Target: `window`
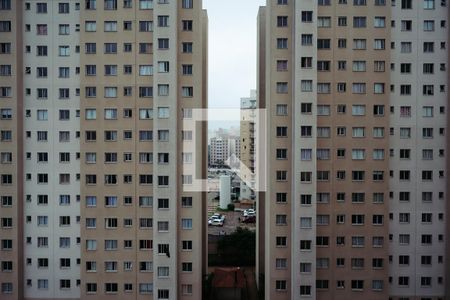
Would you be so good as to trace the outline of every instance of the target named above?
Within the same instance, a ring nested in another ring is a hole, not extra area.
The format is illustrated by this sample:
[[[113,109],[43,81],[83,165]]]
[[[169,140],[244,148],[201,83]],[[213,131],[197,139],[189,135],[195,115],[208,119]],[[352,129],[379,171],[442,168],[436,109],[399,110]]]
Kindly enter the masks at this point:
[[[384,94],[384,91],[385,87],[384,83],[374,83],[374,88],[373,93],[376,94]]]
[[[422,137],[425,138],[433,138],[433,128],[423,128],[422,131]]]
[[[160,15],[162,16],[158,16],[157,19],[158,23],[158,27],[168,27],[169,25],[169,16],[165,15]]]
[[[285,280],[276,280],[275,285],[275,289],[278,291],[285,291],[287,288],[287,281]]]
[[[169,141],[169,130],[158,130],[158,140],[161,141]]]
[[[182,229],[188,230],[186,229],[192,229],[192,219],[181,219]]]
[[[193,21],[191,20],[182,20],[182,30],[185,31],[192,31],[193,29]]]
[[[317,42],[317,48],[320,49],[324,50],[331,49],[331,43],[330,39],[318,39]]]
[[[433,53],[434,51],[434,42],[424,42],[423,45],[423,52],[426,53]]]
[[[313,12],[311,11],[302,11],[301,14],[302,22],[312,22],[313,16]]]
[[[347,26],[347,17],[343,16],[339,16],[341,17],[338,17],[338,26]]]
[[[182,45],[182,52],[185,53],[192,53],[193,51],[193,43],[191,42],[183,42]]]
[[[193,73],[193,65],[190,64],[188,65],[183,64],[182,67],[182,74],[185,75],[192,75]]]
[[[153,97],[153,87],[139,87],[139,97],[143,98],[146,97]]]
[[[313,81],[311,80],[301,80],[301,91],[304,92],[312,92],[313,86]]]
[[[151,21],[139,21],[139,31],[142,32],[152,32],[153,30],[153,22]]]
[[[11,0],[1,0],[0,3],[0,10],[11,10]]]
[[[302,34],[301,37],[301,45],[304,46],[312,46],[313,42],[313,35],[311,34]],[[284,40],[286,40],[285,49],[287,49],[287,39]]]
[[[117,293],[118,289],[118,284],[116,283],[105,283],[105,293]]]
[[[352,93],[357,94],[365,94],[366,92],[366,84],[364,83],[353,83],[352,86]]]
[[[423,22],[423,31],[434,31],[434,20],[426,20],[424,21]]]
[[[276,85],[277,93],[280,94],[284,94],[288,93],[288,83],[286,82],[277,82]]]
[[[433,172],[431,171],[422,171],[422,180],[425,181],[431,181],[433,178]]]
[[[412,51],[412,43],[410,42],[401,42],[401,48],[400,52],[403,53],[411,53]]]
[[[385,26],[385,17],[375,17],[374,20],[374,27],[377,28],[384,28]]]
[[[353,17],[353,27],[356,28],[362,28],[366,27],[366,17],[361,17],[357,16],[359,17]]]
[[[375,39],[374,42],[374,49],[377,50],[381,50],[385,49],[385,39]]]
[[[433,0],[424,0],[423,4],[423,8],[427,10],[431,9],[435,9],[435,1]]]
[[[192,9],[193,7],[193,0],[182,0],[182,8],[187,9]]]
[[[425,245],[431,245],[432,243],[432,235],[430,234],[425,234],[421,235],[421,243]]]
[[[153,65],[140,65],[139,68],[139,75],[142,76],[149,76],[153,75]]]
[[[69,12],[69,3],[58,3],[58,12],[61,14],[68,14]]]
[[[311,296],[311,290],[312,290],[311,286],[305,285],[301,285],[300,288],[300,295],[303,296]],[[323,0],[318,0],[321,1],[325,1]]]
[[[95,32],[96,30],[96,21],[86,21],[85,24],[85,31],[88,32]]]
[[[169,71],[169,62],[167,61],[162,61],[158,62],[158,72],[161,73],[168,73]]]
[[[284,116],[288,115],[288,106],[285,104],[277,104],[276,107],[276,114],[279,116]]]
[[[331,86],[330,83],[318,83],[317,86],[317,93],[320,94],[329,94],[331,90]]]
[[[182,97],[193,97],[193,87],[182,87]]]
[[[312,57],[301,57],[301,68],[312,68]]]
[[[143,197],[139,197],[139,206],[142,207],[152,207],[153,205],[153,197],[141,196]]]
[[[331,17],[318,17],[317,22],[317,26],[320,27],[324,27],[326,28],[331,27]]]
[[[412,21],[410,20],[402,20],[401,23],[401,31],[411,31],[412,29]]]
[[[39,13],[47,13],[47,3],[36,3],[36,12]]]
[[[152,131],[144,130],[140,130],[139,133],[139,140],[142,141],[149,141],[153,140],[153,133]]]
[[[423,85],[423,95],[428,95],[426,96],[434,95],[434,86],[432,85]]]
[[[139,283],[139,293],[142,294],[149,294],[153,293],[153,283]]]
[[[276,128],[276,133],[277,137],[287,137],[287,127],[280,127],[280,126]]]
[[[11,53],[11,43],[0,43],[0,54],[7,54]]]
[[[434,64],[430,63],[424,63],[423,66],[423,73],[426,74],[433,74],[434,72]]]
[[[117,0],[104,0],[104,9],[107,10],[117,10]]]
[[[117,43],[104,43],[104,53],[107,54],[116,54],[117,52]]]
[[[117,30],[117,22],[115,21],[105,21],[104,24],[104,31],[107,32],[116,32]]]
[[[277,27],[287,27],[288,25],[288,17],[286,16],[277,16]]]
[[[365,115],[365,105],[352,105],[352,115],[355,116],[361,116]]]
[[[183,262],[182,265],[182,272],[192,272],[192,263],[188,262]]]
[[[354,39],[353,42],[353,49],[356,50],[365,50],[366,48],[366,39]]]

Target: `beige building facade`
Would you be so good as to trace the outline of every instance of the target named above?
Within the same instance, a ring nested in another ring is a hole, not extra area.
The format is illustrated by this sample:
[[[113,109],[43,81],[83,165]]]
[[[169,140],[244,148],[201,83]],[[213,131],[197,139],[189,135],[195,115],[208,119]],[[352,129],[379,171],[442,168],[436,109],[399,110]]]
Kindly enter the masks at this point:
[[[446,2],[424,1],[335,1],[321,0],[317,2],[275,0],[260,8],[258,19],[258,107],[267,109],[268,189],[257,198],[259,214],[257,252],[258,285],[265,290],[265,299],[445,299],[448,267],[445,236],[448,230],[446,196],[446,149],[448,60],[447,39],[448,6]]]
[[[203,276],[207,271],[206,193],[189,189],[195,180],[206,177],[207,157],[206,123],[197,123],[195,131],[183,129],[183,120],[192,119],[194,109],[207,107],[207,15],[200,0],[166,1],[141,0],[17,1],[1,0],[0,5],[0,60],[1,200],[0,299],[201,299]]]

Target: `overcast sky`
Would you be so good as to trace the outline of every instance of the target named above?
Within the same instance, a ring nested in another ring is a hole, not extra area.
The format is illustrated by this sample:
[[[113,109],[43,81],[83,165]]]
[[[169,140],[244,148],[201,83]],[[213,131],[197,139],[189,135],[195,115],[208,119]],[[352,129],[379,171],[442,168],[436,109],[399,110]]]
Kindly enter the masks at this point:
[[[257,36],[256,27],[257,15],[259,6],[265,5],[266,0],[228,0],[224,1],[216,0],[203,0],[203,6],[208,10],[209,22],[209,107],[216,108],[239,108],[240,102],[240,98],[249,96],[250,89],[256,89],[256,44]]]

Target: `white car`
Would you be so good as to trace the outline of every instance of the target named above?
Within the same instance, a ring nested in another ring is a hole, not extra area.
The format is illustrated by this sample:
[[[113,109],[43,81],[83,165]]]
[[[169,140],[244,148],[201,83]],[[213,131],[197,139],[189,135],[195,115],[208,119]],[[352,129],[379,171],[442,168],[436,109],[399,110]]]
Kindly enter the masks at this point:
[[[255,216],[256,214],[255,210],[253,209],[246,209],[245,211],[244,209],[243,216],[246,217],[251,216]]]
[[[225,215],[219,214],[220,213],[216,213],[214,214],[209,218],[214,219],[219,219],[223,221],[224,219],[225,221]]]
[[[211,224],[209,225],[216,226],[223,226],[223,220],[219,219],[213,219],[212,221],[211,219]]]
[[[215,226],[221,226],[223,225],[225,218],[225,216],[217,213],[215,213],[215,214],[210,217],[209,217],[208,221],[208,225],[214,225],[213,222],[217,220],[221,222],[222,224],[222,225],[215,224],[217,225]]]

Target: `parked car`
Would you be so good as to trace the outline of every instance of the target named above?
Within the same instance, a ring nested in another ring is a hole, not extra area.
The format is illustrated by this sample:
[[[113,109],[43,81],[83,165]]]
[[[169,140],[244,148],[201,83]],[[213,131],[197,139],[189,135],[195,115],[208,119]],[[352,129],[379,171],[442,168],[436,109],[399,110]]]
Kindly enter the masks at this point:
[[[214,214],[210,217],[213,219],[219,219],[223,221],[224,219],[225,221],[225,215],[217,213]]]
[[[214,219],[212,220],[210,225],[214,226],[218,226],[222,227],[223,225],[223,220],[219,219]]]
[[[242,221],[242,223],[256,223],[256,216],[247,216],[249,217],[244,217]]]
[[[216,213],[215,214],[210,217],[209,217],[208,221],[208,225],[213,225],[213,221],[218,220],[222,222],[222,225],[219,226],[222,226],[225,220],[225,215],[220,214]]]
[[[244,217],[251,216],[256,216],[256,213],[254,209],[246,209],[245,211],[244,209],[243,215]]]

